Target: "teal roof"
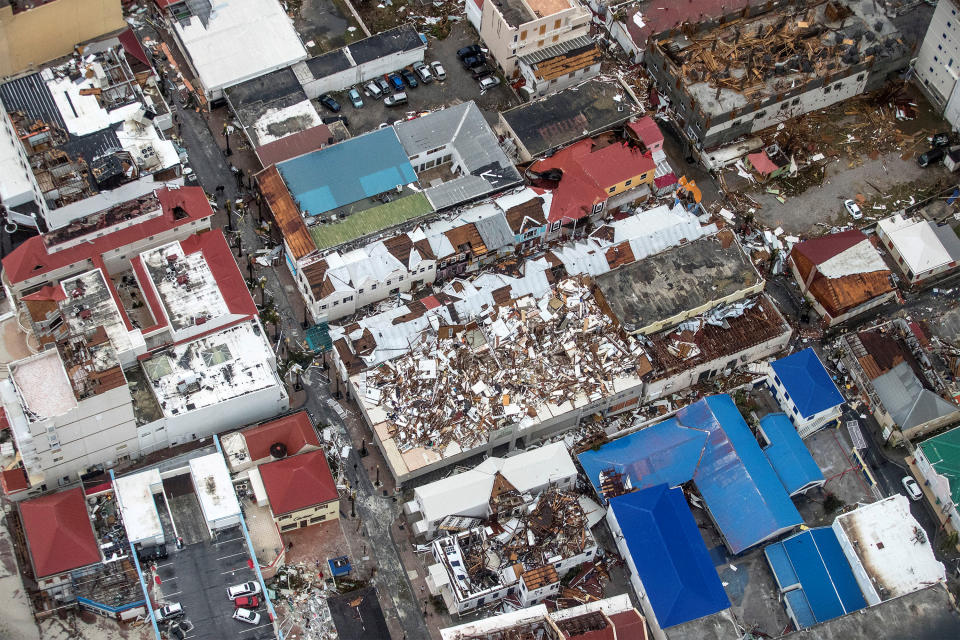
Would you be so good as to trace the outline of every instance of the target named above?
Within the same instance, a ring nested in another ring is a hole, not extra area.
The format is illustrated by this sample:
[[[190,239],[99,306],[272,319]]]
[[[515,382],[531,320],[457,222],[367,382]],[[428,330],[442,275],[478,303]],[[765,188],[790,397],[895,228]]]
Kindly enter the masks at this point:
[[[960,427],[958,427],[920,443],[918,447],[937,473],[946,478],[950,485],[951,494],[954,505],[960,505]]]

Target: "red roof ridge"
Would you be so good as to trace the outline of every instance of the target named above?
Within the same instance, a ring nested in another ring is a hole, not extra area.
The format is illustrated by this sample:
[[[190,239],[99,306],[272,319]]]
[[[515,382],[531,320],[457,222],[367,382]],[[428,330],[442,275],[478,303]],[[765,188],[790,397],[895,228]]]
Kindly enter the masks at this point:
[[[320,448],[320,442],[308,415],[305,411],[301,411],[246,429],[240,432],[244,438],[251,460],[260,460],[270,455],[270,446],[275,443],[281,442],[286,446],[288,455],[294,455],[302,451],[307,445]]]
[[[320,449],[261,465],[258,469],[273,513],[277,515],[294,512],[315,505],[327,503],[337,499],[339,495],[323,450]]]

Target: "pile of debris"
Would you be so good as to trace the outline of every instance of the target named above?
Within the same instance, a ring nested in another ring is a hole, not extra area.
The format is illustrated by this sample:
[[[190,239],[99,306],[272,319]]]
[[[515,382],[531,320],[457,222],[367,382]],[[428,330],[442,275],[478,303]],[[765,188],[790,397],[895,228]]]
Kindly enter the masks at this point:
[[[335,640],[339,637],[333,621],[326,598],[335,594],[317,572],[301,562],[294,565],[280,567],[271,585],[277,592],[277,596],[274,600],[281,628],[288,632],[299,629],[298,637],[308,640]]]
[[[589,288],[581,278],[563,280],[539,300],[529,295],[485,312],[478,322],[457,328],[452,339],[427,339],[419,341],[410,353],[367,373],[361,388],[361,396],[386,408],[391,432],[401,452],[420,447],[443,449],[453,444],[466,451],[487,442],[489,433],[507,424],[535,420],[539,409],[546,404],[561,405],[586,395],[591,402],[614,393],[614,379],[623,376],[638,375],[650,369],[642,344],[632,338],[622,338],[612,320],[600,310]]]

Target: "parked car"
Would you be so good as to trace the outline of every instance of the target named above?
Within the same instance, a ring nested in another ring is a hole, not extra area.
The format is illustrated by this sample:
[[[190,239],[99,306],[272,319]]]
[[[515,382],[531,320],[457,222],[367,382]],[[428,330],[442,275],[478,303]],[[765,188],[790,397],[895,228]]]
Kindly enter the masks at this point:
[[[480,86],[481,90],[487,90],[497,86],[500,82],[499,78],[495,76],[488,76],[480,79]]]
[[[934,148],[939,147],[945,147],[950,145],[951,139],[951,132],[941,132],[936,134],[932,138],[932,145]]]
[[[243,608],[239,608],[235,610],[232,618],[249,624],[256,625],[260,624],[261,617],[259,613]]]
[[[848,199],[843,202],[844,207],[851,217],[857,220],[861,219],[863,215],[859,206],[851,199]]]
[[[494,71],[488,65],[484,64],[483,65],[470,69],[471,76],[475,79],[478,80],[487,76],[491,75]]]
[[[418,81],[416,75],[408,69],[403,69],[399,72],[402,76],[405,83],[412,89],[418,87]]]
[[[371,81],[364,84],[364,89],[367,95],[372,98],[376,99],[380,99],[384,95],[384,91],[380,88],[376,82]]]
[[[438,80],[442,81],[446,79],[446,75],[443,65],[438,61],[434,61],[430,63],[430,66],[433,74]]]
[[[922,167],[926,167],[942,160],[946,153],[943,148],[933,148],[918,156],[918,164]]]
[[[138,552],[138,557],[141,562],[154,562],[162,559],[166,559],[168,556],[165,544],[161,544],[159,545],[146,545],[141,547]]]
[[[471,69],[479,66],[485,64],[486,60],[485,56],[483,54],[479,54],[476,56],[469,56],[463,59],[463,64],[465,69]]]
[[[318,99],[321,104],[332,112],[336,113],[341,110],[339,103],[328,94],[321,94]]]
[[[156,621],[159,622],[179,618],[183,616],[184,614],[182,607],[179,603],[171,603],[156,610]]]
[[[423,84],[428,84],[433,81],[433,77],[428,67],[423,62],[417,61],[412,64],[413,71],[415,72]]]
[[[404,89],[404,85],[403,81],[401,77],[398,73],[394,72],[389,74],[385,76],[389,81],[393,91],[401,91]]]
[[[249,581],[228,588],[228,598],[232,601],[240,597],[261,594],[261,588],[257,581]]]
[[[404,92],[399,92],[387,97],[384,100],[384,106],[395,106],[402,105],[407,103],[407,94]]]
[[[912,500],[917,501],[923,497],[922,491],[913,477],[907,476],[902,479],[902,484],[908,495]]]
[[[363,102],[359,93],[355,88],[351,88],[348,93],[348,96],[354,108],[363,108]]]
[[[260,605],[260,599],[256,595],[251,596],[242,596],[233,601],[235,608],[244,608],[254,610]]]
[[[464,47],[457,51],[457,57],[462,60],[467,57],[474,56],[482,53],[482,48],[478,45],[475,44]]]
[[[383,96],[389,95],[392,89],[392,85],[385,76],[375,78],[372,82],[376,83],[377,86],[380,90]]]

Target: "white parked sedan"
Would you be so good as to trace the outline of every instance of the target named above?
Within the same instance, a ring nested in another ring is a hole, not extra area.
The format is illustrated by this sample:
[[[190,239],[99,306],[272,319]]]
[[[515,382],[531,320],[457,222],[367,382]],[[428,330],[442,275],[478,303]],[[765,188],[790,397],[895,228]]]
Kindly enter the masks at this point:
[[[259,613],[243,608],[237,608],[232,617],[235,619],[249,624],[256,625],[260,623],[261,617]]]
[[[249,596],[261,593],[261,588],[258,582],[254,581],[250,581],[244,583],[232,586],[228,588],[228,597],[231,601],[243,596]]]
[[[921,499],[923,495],[922,491],[914,478],[907,476],[902,479],[902,484],[908,495],[912,500],[916,501]]]
[[[860,208],[852,199],[848,199],[843,202],[846,211],[856,220],[862,219],[862,213]]]

